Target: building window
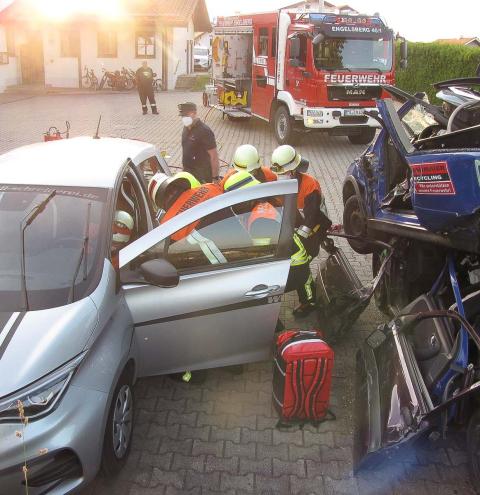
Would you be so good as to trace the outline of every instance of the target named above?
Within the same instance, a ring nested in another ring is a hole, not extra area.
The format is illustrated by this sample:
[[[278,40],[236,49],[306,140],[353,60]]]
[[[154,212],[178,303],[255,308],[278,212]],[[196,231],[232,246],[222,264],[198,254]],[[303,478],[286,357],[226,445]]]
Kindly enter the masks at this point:
[[[102,31],[97,34],[98,57],[111,58],[117,58],[117,33],[113,31]]]
[[[271,55],[272,57],[276,57],[277,53],[277,38],[276,40],[277,33],[277,29],[278,28],[274,27],[272,29],[272,37],[271,42],[272,40],[271,47]]]
[[[156,53],[155,46],[155,32],[141,32],[136,34],[135,40],[136,46],[136,58],[155,58]]]
[[[60,33],[60,53],[61,57],[78,57],[80,50],[80,39],[79,32],[74,30],[62,30]]]
[[[268,41],[269,35],[268,28],[260,28],[259,31],[258,53],[258,56],[268,56]]]

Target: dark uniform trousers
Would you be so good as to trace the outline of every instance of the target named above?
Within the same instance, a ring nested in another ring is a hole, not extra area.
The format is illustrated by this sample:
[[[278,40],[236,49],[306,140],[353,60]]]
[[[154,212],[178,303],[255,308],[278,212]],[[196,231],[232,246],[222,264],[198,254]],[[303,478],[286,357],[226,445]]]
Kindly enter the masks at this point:
[[[156,111],[157,110],[153,87],[152,86],[148,87],[143,87],[139,86],[138,90],[140,99],[141,101],[142,108],[145,112],[147,109],[147,105],[146,103],[148,98],[152,111]]]

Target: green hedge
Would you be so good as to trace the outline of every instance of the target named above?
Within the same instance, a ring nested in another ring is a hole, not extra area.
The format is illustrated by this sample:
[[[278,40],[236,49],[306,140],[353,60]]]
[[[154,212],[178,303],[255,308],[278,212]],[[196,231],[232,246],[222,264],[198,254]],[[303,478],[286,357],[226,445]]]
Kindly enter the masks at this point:
[[[408,42],[408,69],[400,69],[399,64],[400,59],[399,44],[397,44],[397,51],[396,86],[412,94],[419,91],[426,92],[431,102],[439,102],[435,97],[435,91],[431,84],[436,82],[459,77],[473,77],[480,60],[480,48],[477,48],[439,43],[420,43]]]

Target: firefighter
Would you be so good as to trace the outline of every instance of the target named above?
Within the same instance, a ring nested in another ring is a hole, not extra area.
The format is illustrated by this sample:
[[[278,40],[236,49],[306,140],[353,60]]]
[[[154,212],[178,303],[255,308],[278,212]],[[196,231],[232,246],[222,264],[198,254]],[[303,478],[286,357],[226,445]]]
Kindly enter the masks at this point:
[[[278,174],[290,178],[298,179],[298,184],[297,207],[299,211],[297,218],[297,234],[302,237],[302,241],[309,255],[313,260],[318,254],[321,241],[324,239],[326,231],[331,227],[332,223],[328,217],[326,206],[319,182],[312,175],[305,173],[309,165],[308,160],[304,159],[291,145],[283,145],[276,148],[272,154],[272,169]]]
[[[116,210],[113,223],[112,230],[111,261],[114,267],[118,269],[119,265],[118,260],[118,252],[130,242],[134,227],[134,219],[130,214],[122,210]]]
[[[277,180],[277,175],[268,167],[260,165],[260,158],[257,149],[253,146],[249,144],[244,144],[237,148],[234,154],[232,164],[232,168],[228,170],[226,174],[219,184],[223,187],[228,178],[238,171],[245,171],[251,173],[253,177],[261,183],[275,181]]]
[[[297,290],[300,303],[293,309],[293,314],[298,317],[306,316],[315,309],[315,287],[309,264],[311,259],[306,250],[299,235],[294,233],[292,241],[292,253],[290,261],[290,270],[287,282],[286,291]],[[272,239],[278,238],[281,222],[281,218],[276,208],[270,202],[259,202],[252,208],[251,202],[246,202],[244,210],[248,211],[252,210],[246,225],[254,245],[270,245]],[[227,192],[260,184],[249,172],[243,171],[230,176],[225,183],[223,191]]]
[[[154,78],[156,75],[153,71],[148,65],[147,61],[143,61],[141,67],[136,71],[136,75],[137,87],[139,95],[141,101],[142,109],[144,115],[148,113],[148,109],[146,101],[148,97],[151,108],[153,114],[158,115],[153,86]]]
[[[165,178],[164,174],[156,174],[150,181],[148,190],[151,197],[159,209],[166,211],[160,223],[164,223],[179,214],[201,203],[222,193],[221,188],[216,184],[211,183],[202,185],[193,175],[186,172],[180,172],[174,176]],[[197,244],[211,264],[227,263],[227,261],[213,241],[201,235],[197,230],[207,225],[204,220],[197,220],[170,236],[170,242],[176,242],[185,239],[191,244]],[[213,216],[208,221],[217,221],[218,219]]]

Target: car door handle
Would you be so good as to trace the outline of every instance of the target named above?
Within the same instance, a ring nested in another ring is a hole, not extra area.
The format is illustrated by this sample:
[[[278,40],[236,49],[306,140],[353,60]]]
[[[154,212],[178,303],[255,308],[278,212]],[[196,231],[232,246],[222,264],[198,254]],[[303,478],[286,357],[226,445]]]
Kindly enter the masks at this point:
[[[249,291],[245,293],[246,298],[247,297],[260,298],[264,297],[273,292],[275,292],[281,287],[277,285],[271,286],[267,286],[263,284],[261,284],[254,287]]]

